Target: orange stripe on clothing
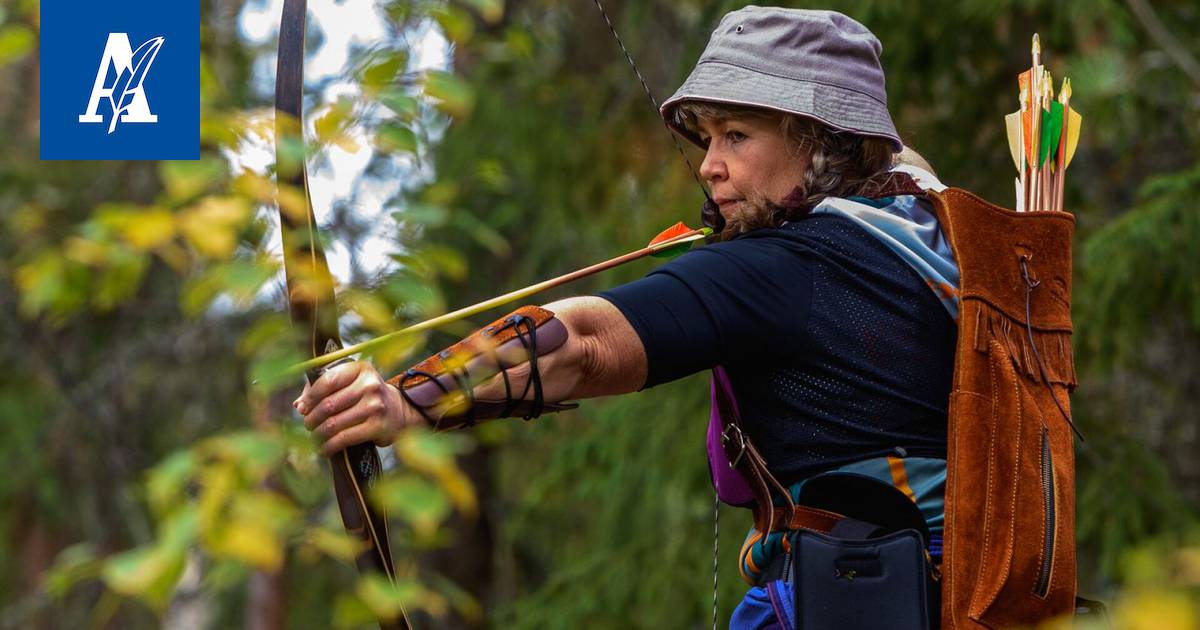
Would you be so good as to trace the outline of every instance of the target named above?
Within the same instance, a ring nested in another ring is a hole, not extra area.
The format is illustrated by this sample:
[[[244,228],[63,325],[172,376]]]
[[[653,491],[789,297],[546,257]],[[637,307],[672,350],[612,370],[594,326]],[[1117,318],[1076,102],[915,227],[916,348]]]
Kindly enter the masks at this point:
[[[915,494],[908,483],[907,475],[903,459],[896,457],[890,456],[887,458],[892,479],[893,485],[907,496],[912,501],[916,502]]]
[[[753,553],[753,545],[757,543],[763,536],[762,532],[756,530],[755,534],[748,538],[744,543],[739,555],[740,559],[739,564],[739,572],[743,580],[751,585],[755,585],[757,575],[761,574],[761,571],[755,564],[752,557]],[[754,575],[752,576],[747,574],[747,567]]]

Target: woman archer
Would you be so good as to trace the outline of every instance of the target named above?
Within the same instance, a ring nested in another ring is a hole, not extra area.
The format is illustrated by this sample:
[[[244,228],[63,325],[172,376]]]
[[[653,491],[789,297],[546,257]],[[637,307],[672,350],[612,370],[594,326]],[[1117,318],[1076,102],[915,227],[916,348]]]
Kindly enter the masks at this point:
[[[711,190],[703,221],[715,230],[715,243],[685,254],[638,280],[603,292],[547,304],[540,317],[511,316],[476,335],[497,335],[506,327],[522,351],[482,379],[477,365],[457,375],[436,357],[387,382],[367,361],[335,366],[295,402],[327,455],[358,443],[390,444],[407,425],[459,426],[487,418],[536,414],[563,401],[635,392],[718,366],[737,408],[741,426],[771,474],[796,501],[807,481],[836,471],[876,480],[903,493],[920,512],[928,557],[937,562],[942,521],[947,412],[956,336],[958,269],[923,190],[943,188],[921,159],[903,146],[887,110],[879,41],[862,24],[836,12],[749,7],[724,16],[692,73],[660,110],[670,127],[706,151],[699,173]],[[787,577],[788,531],[759,526],[748,537],[741,556],[742,576],[755,585],[735,612],[731,628],[794,627],[796,601]],[[446,393],[458,393],[458,404],[443,404]],[[437,396],[419,396],[423,384]]]

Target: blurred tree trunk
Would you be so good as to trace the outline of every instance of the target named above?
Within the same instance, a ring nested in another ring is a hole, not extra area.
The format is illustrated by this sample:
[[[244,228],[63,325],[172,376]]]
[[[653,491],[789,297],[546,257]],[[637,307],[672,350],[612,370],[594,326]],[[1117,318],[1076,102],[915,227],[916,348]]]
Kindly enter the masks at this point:
[[[246,588],[246,604],[243,626],[246,630],[282,630],[287,627],[287,593],[285,579],[287,565],[274,572],[257,570],[252,573]],[[255,427],[269,432],[280,418],[290,418],[294,411],[290,403],[299,393],[291,389],[277,391],[264,401],[252,395],[252,416]],[[277,492],[284,491],[277,479],[270,477],[264,483],[264,488]]]

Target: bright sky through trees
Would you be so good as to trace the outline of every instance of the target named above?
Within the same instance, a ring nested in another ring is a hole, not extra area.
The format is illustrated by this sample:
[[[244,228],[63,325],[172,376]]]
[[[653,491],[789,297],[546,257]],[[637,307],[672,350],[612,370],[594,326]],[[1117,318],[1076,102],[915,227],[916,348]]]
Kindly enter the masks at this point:
[[[320,95],[321,104],[331,103],[343,96],[354,96],[360,88],[352,78],[343,76],[353,62],[352,49],[374,48],[386,43],[389,36],[375,0],[310,0],[308,14],[310,33],[315,24],[325,38],[319,47],[308,46],[310,56],[305,62],[305,79],[308,84],[331,80]],[[389,181],[363,177],[372,155],[365,135],[358,129],[353,136],[362,148],[354,154],[332,145],[325,149],[329,167],[310,171],[310,191],[315,208],[333,208],[337,201],[357,193],[355,212],[373,226],[372,234],[363,241],[359,261],[365,273],[373,274],[394,263],[385,255],[392,250],[388,231],[394,226],[388,216],[392,210],[385,207],[385,202],[396,193],[404,177]],[[450,45],[435,25],[427,21],[407,36],[414,43],[410,70],[446,69],[450,58]],[[248,42],[264,44],[276,38],[283,0],[266,0],[247,5],[240,16],[239,27]],[[233,164],[263,172],[274,160],[273,146],[266,143],[243,144],[238,156],[231,156]],[[274,87],[275,57],[269,53],[256,62],[255,83],[259,90],[269,95]],[[350,275],[350,260],[345,248],[334,242],[328,252],[331,271],[344,282]],[[398,167],[403,171],[413,170],[416,177],[429,178],[433,173],[419,172],[413,158],[408,155]]]

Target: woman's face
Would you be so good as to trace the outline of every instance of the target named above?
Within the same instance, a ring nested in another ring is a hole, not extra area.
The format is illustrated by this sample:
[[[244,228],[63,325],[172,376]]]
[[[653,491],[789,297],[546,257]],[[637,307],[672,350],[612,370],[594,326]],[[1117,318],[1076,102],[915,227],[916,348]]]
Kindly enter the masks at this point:
[[[769,116],[734,119],[703,119],[699,121],[699,135],[707,146],[705,158],[699,170],[700,175],[710,184],[712,200],[718,204],[723,217],[728,221],[736,217],[742,201],[779,203],[800,184],[809,163],[809,153],[800,150],[786,138],[782,130],[779,117]]]

